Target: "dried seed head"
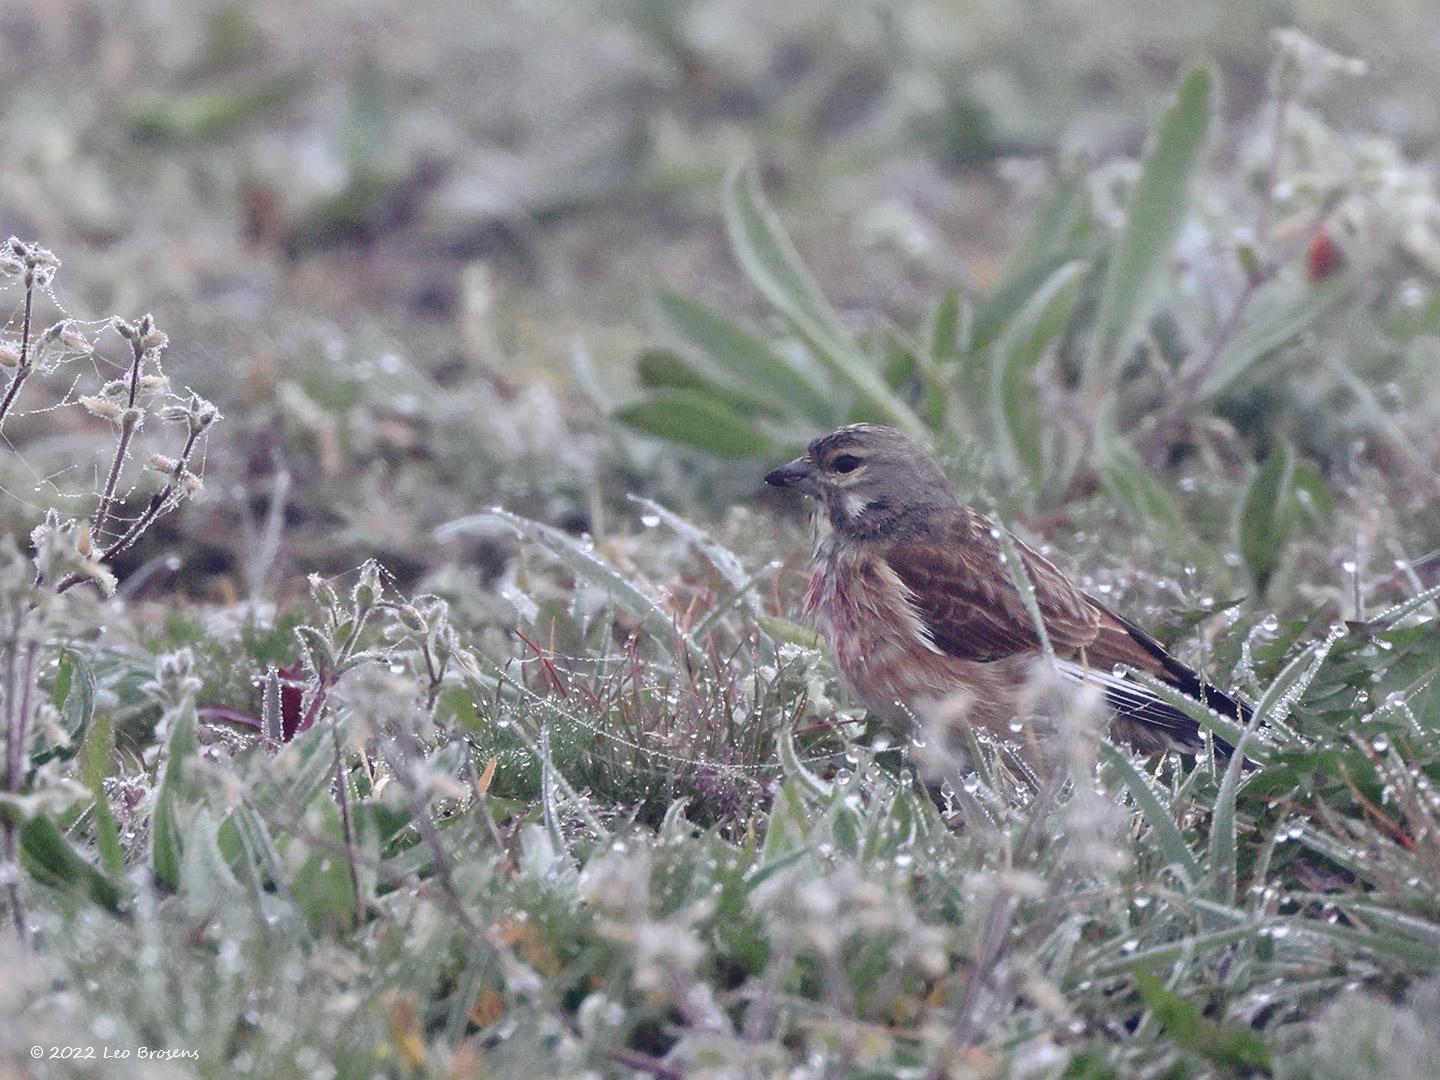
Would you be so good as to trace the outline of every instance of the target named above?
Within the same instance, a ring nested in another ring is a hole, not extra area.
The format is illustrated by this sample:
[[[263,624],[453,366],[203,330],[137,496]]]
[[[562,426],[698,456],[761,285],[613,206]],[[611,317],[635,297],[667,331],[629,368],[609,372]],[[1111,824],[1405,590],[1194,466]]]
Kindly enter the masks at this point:
[[[168,421],[175,421],[188,420],[190,416],[190,410],[188,406],[178,405],[168,405],[161,409],[159,413],[161,419]]]
[[[307,578],[312,596],[318,605],[328,610],[338,607],[340,603],[338,595],[330,583],[317,573],[313,573]]]
[[[426,621],[418,610],[413,605],[407,603],[396,605],[395,609],[401,620],[410,629],[420,633],[425,633],[428,627]]]
[[[26,258],[30,265],[52,271],[61,266],[60,261],[50,250],[42,248],[37,245],[30,245]]]
[[[146,313],[140,320],[137,328],[139,335],[143,336],[155,331],[155,321],[152,314]]]
[[[104,396],[124,396],[128,391],[128,382],[124,379],[115,379],[109,381],[102,386],[101,393]]]
[[[205,430],[220,418],[220,414],[213,404],[203,399],[196,399],[190,408],[189,419],[192,431],[198,433]]]
[[[79,400],[81,405],[92,415],[114,421],[122,416],[123,410],[115,404],[100,397],[92,396],[82,396]]]
[[[75,545],[77,553],[86,559],[92,554],[93,546],[91,527],[89,521],[82,521],[77,524],[75,531]]]
[[[141,389],[149,391],[164,392],[168,391],[170,385],[168,377],[163,375],[148,375],[140,378],[139,385]]]
[[[134,341],[140,333],[137,327],[120,317],[115,315],[112,320],[112,325],[116,331],[128,340]]]
[[[20,352],[16,347],[9,343],[0,344],[0,366],[8,368],[14,368],[18,366],[20,358]]]
[[[124,410],[120,417],[120,423],[123,430],[130,431],[137,430],[143,426],[144,418],[144,411],[135,405]]]
[[[149,453],[147,457],[146,468],[167,475],[173,472],[178,464],[176,460],[158,453]]]
[[[93,353],[93,347],[87,339],[67,324],[59,336],[59,340],[67,349],[87,355]]]
[[[155,351],[165,348],[168,344],[168,337],[164,332],[152,329],[141,336],[140,341],[140,347],[147,351]]]
[[[196,474],[188,470],[183,470],[179,479],[187,495],[193,496],[199,493],[203,488],[203,480]]]

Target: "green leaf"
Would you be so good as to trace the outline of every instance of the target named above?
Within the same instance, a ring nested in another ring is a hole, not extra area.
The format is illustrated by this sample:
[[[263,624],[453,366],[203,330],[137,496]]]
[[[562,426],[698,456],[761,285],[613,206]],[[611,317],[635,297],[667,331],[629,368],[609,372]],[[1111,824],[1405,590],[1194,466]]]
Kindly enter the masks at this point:
[[[524,538],[540,545],[578,577],[600,588],[618,605],[641,621],[661,645],[673,643],[679,635],[672,615],[596,552],[593,543],[579,541],[555,528],[500,509],[495,509],[487,513],[449,523],[438,532],[441,537],[465,530],[483,522],[501,522]]]
[[[1296,280],[1277,278],[1260,288],[1246,310],[1244,318],[1234,335],[1223,345],[1202,382],[1197,397],[1200,403],[1211,401],[1228,390],[1261,360],[1281,346],[1294,339],[1318,320],[1332,311],[1354,292],[1354,282],[1349,275],[1341,275],[1317,284]]]
[[[745,418],[724,402],[695,390],[665,389],[653,392],[648,398],[616,410],[615,418],[639,431],[671,441],[696,447],[721,457],[734,458],[763,457],[772,450],[773,442]]]
[[[1239,523],[1239,549],[1259,592],[1263,595],[1269,582],[1283,555],[1294,524],[1292,484],[1294,456],[1289,441],[1277,435],[1265,460],[1254,475],[1242,502]]]
[[[923,439],[926,429],[916,414],[888,388],[869,358],[864,355],[811,276],[780,221],[762,195],[755,169],[742,167],[733,170],[725,190],[725,217],[733,250],[741,266],[753,284],[772,305],[793,324],[833,375],[856,394],[858,408],[871,419],[887,423]]]
[[[1053,190],[1037,207],[1020,239],[1011,251],[999,283],[975,313],[970,348],[977,351],[985,349],[997,339],[1035,291],[1061,264],[1070,260],[1077,254],[1076,234],[1085,218],[1090,203],[1084,171],[1068,168],[1057,177]]]
[[[1110,496],[1124,505],[1141,528],[1158,528],[1171,537],[1183,536],[1187,531],[1178,505],[1164,486],[1149,470],[1128,443],[1106,425],[1102,428],[1097,449],[1102,486]]]
[[[1270,1052],[1261,1037],[1249,1027],[1220,1024],[1206,1018],[1199,1006],[1182,998],[1165,987],[1159,978],[1145,970],[1137,970],[1135,974],[1137,988],[1144,1003],[1154,1014],[1166,1034],[1182,1047],[1205,1058],[1213,1064],[1234,1069],[1257,1069],[1269,1071],[1270,1066]]]
[[[166,762],[156,793],[151,820],[151,869],[157,880],[172,891],[179,889],[183,847],[183,826],[191,815],[195,793],[187,772],[198,749],[196,734],[197,719],[193,704],[186,704],[171,715],[172,727],[167,745]]]
[[[965,319],[963,306],[967,304],[957,290],[949,289],[942,295],[929,319],[926,337],[930,359],[937,367],[956,359],[962,350],[962,340]]]
[[[731,381],[733,389],[751,400],[770,403],[770,407],[785,415],[799,414],[820,425],[833,426],[836,420],[836,410],[832,400],[784,355],[734,321],[693,299],[663,288],[657,292],[658,303],[667,320],[688,342],[703,350]]]
[[[295,874],[291,884],[292,893],[312,931],[336,930],[353,925],[357,916],[355,895],[350,876],[350,867],[343,852],[328,845],[315,847]],[[314,821],[313,815],[319,816],[319,826],[315,833],[343,847],[345,837],[338,809],[329,795],[317,801],[307,819]]]
[[[83,891],[95,903],[117,913],[122,909],[124,898],[122,887],[74,850],[59,828],[46,816],[38,815],[26,821],[20,830],[20,844],[23,863],[28,873],[38,881],[53,888]]]
[[[138,141],[165,144],[219,140],[242,125],[283,107],[309,86],[311,79],[309,71],[295,70],[246,87],[228,87],[186,95],[172,93],[136,104],[128,110],[128,126],[131,137]]]
[[[818,632],[777,616],[761,616],[756,620],[766,634],[776,642],[792,644],[811,649],[820,649],[824,643]]]
[[[1067,325],[1087,269],[1083,262],[1069,262],[1058,269],[1045,280],[1027,302],[997,345],[992,362],[991,393],[992,425],[997,436],[996,453],[1008,476],[1027,476],[1038,490],[1044,487],[1045,461],[1041,436],[1044,428],[1040,389],[1034,378],[1036,368],[1049,346]]]
[[[784,418],[787,414],[783,400],[758,398],[728,386],[691,360],[667,348],[649,348],[642,352],[637,361],[637,375],[641,386],[651,390],[687,390],[724,404],[742,415],[761,413],[774,417]]]
[[[1189,207],[1192,177],[1209,132],[1212,80],[1209,68],[1196,67],[1183,79],[1174,101],[1153,130],[1140,175],[1130,199],[1126,224],[1112,252],[1102,292],[1092,348],[1083,379],[1090,387],[1104,387],[1139,335],[1168,270],[1168,261]]]
[[[1200,864],[1187,845],[1170,809],[1162,802],[1161,797],[1146,777],[1132,763],[1127,753],[1111,743],[1103,742],[1099,744],[1100,752],[1120,774],[1150,828],[1151,834],[1170,866],[1177,867],[1188,884],[1194,884],[1202,878]]]
[[[125,861],[124,853],[119,841],[119,833],[104,786],[104,781],[109,774],[114,745],[112,722],[108,712],[90,717],[80,752],[80,779],[94,795],[95,835],[103,866],[108,873],[115,875],[123,874]],[[89,675],[88,666],[83,667],[81,681],[89,681],[91,702],[93,708],[93,677]]]

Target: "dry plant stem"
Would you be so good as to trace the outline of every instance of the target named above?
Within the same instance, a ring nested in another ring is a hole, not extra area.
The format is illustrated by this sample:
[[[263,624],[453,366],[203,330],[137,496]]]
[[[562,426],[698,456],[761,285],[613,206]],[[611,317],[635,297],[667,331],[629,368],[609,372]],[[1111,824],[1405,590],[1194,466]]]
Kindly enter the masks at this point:
[[[92,527],[92,534],[98,538],[103,536],[103,529],[108,519],[120,473],[136,428],[135,422],[122,419],[121,434]],[[139,379],[144,353],[141,340],[137,338],[131,342],[133,356],[130,371],[126,418],[132,416],[129,410],[134,408],[138,393]],[[193,436],[189,444],[193,446]]]
[[[348,782],[343,765],[342,748],[337,723],[332,722],[331,729],[334,751],[335,791],[340,812],[345,845],[347,866],[354,904],[355,927],[361,926],[364,918],[364,906],[355,858],[356,851]]]
[[[1299,243],[1295,249],[1279,253],[1250,278],[1200,361],[1192,366],[1171,395],[1172,404],[1151,430],[1144,443],[1142,455],[1149,468],[1157,468],[1174,435],[1191,413],[1201,390],[1227,345],[1239,330],[1248,307],[1263,287],[1276,277],[1283,265],[1305,248],[1334,211],[1340,200],[1339,195],[1332,195],[1323,202],[1309,224],[1299,235]]]
[[[391,885],[412,890],[416,896],[434,901],[451,914],[462,927],[498,959],[503,956],[503,949],[485,929],[456,898],[411,874],[397,871],[385,861],[354,850],[353,858]],[[289,804],[290,817],[285,817],[247,796],[242,803],[278,831],[288,832],[310,846],[342,855],[349,855],[344,844],[297,824],[303,817],[298,808]]]
[[[5,647],[5,694],[7,721],[4,790],[7,794],[17,794],[24,779],[26,752],[29,735],[29,723],[33,707],[32,693],[38,657],[39,641],[33,640],[25,641],[23,661],[17,673],[17,654],[24,614],[23,610],[16,615],[10,640]],[[17,879],[12,878],[7,885],[7,897],[17,938],[28,947],[32,942]],[[12,864],[18,863],[18,824],[7,817],[3,827],[3,851],[5,863]]]
[[[0,402],[0,428],[11,410],[24,383],[32,370],[29,353],[34,289],[33,269],[26,272],[26,290],[19,364],[4,397]]]
[[[135,543],[162,513],[179,485],[179,481],[172,478],[164,487],[151,496],[146,508],[124,533],[101,552],[96,560],[103,565],[107,564],[126,549]],[[188,466],[200,433],[194,429],[188,435],[176,467],[176,472],[183,472]],[[90,579],[84,575],[72,574],[61,580],[55,588],[58,595]],[[96,524],[91,530],[97,537],[102,518],[97,511]],[[121,459],[117,453],[117,462]]]
[[[434,876],[456,907],[465,910],[455,885],[449,858],[437,831],[427,802],[407,764],[408,760],[415,758],[423,760],[424,754],[409,731],[401,727],[396,730],[395,738],[382,746],[382,751],[393,774],[411,797],[413,817],[424,841],[431,853]]]

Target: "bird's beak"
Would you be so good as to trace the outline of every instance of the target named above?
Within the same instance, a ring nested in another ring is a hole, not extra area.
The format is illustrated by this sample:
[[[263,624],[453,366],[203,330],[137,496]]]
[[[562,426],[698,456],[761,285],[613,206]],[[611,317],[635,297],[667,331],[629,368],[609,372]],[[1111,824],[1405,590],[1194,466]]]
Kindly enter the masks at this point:
[[[767,484],[780,488],[793,487],[812,497],[819,497],[819,488],[815,478],[815,467],[803,458],[799,458],[768,473],[764,479]]]

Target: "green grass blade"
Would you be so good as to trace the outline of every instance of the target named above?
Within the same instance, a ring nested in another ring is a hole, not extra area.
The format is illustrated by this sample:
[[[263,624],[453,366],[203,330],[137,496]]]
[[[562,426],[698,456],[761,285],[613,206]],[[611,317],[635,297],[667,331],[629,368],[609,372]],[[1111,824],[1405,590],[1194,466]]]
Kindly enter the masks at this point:
[[[1203,876],[1200,864],[1190,850],[1171,813],[1150,783],[1135,766],[1124,751],[1110,742],[1103,742],[1099,744],[1100,754],[1116,769],[1139,808],[1153,836],[1168,864],[1178,869],[1187,883],[1197,883]]]
[[[1191,181],[1208,137],[1212,107],[1212,75],[1208,67],[1196,67],[1184,78],[1172,103],[1153,130],[1140,175],[1130,199],[1126,224],[1113,249],[1102,292],[1093,343],[1083,377],[1088,387],[1101,388],[1107,385],[1142,329],[1169,268],[1169,259],[1190,204]]]
[[[1255,474],[1246,492],[1241,507],[1239,523],[1239,549],[1259,592],[1263,594],[1285,551],[1295,518],[1290,510],[1294,457],[1290,444],[1283,436],[1277,436],[1267,457]]]
[[[995,450],[1008,476],[1027,476],[1037,490],[1043,489],[1045,476],[1041,392],[1034,379],[1035,368],[1052,342],[1061,334],[1068,322],[1088,266],[1079,261],[1065,264],[1047,278],[1025,304],[995,348],[991,371],[991,427],[997,436]]]

